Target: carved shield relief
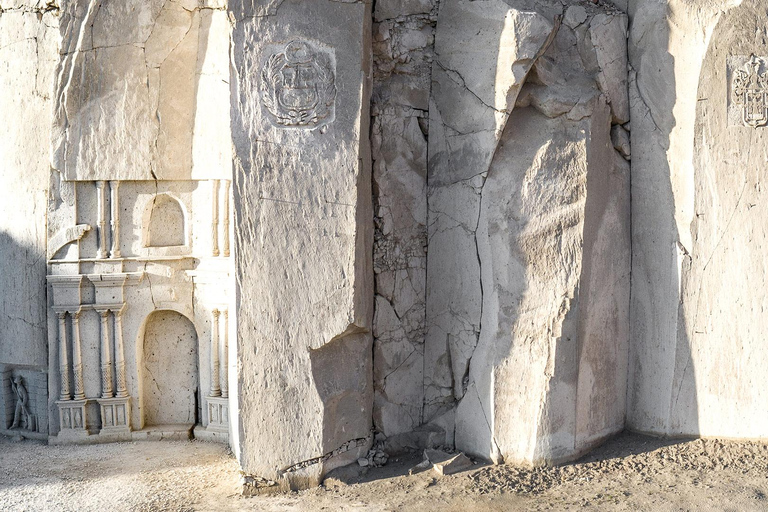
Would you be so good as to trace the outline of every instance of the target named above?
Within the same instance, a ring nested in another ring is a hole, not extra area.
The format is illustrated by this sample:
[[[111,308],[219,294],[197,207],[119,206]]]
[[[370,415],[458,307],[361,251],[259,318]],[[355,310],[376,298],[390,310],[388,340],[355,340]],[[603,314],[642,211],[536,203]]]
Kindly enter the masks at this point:
[[[755,128],[768,125],[768,73],[766,69],[766,59],[752,55],[748,57],[735,56],[728,59],[728,68],[730,79],[730,100],[728,106],[729,125],[742,125]]]
[[[336,89],[335,82],[335,59],[332,51],[323,49],[308,41],[295,40],[283,45],[272,45],[268,47],[261,67],[260,84],[260,95],[264,113],[276,127],[293,128],[315,128],[333,121],[335,110]]]

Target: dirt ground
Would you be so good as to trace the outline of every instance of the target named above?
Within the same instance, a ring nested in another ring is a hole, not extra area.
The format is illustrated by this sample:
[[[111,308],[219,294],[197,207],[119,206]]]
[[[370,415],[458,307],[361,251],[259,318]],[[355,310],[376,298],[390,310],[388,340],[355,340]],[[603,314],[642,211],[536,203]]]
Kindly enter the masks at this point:
[[[18,442],[0,438],[0,511],[248,511],[442,511],[616,510],[625,511],[727,511],[768,510],[768,444],[706,440],[675,442],[627,434],[611,441],[575,464],[529,470],[507,466],[478,465],[463,473],[441,478],[430,471],[408,477],[408,469],[418,462],[418,458],[393,459],[383,468],[372,469],[362,476],[329,479],[324,487],[280,496],[245,498],[238,494],[239,474],[237,464],[224,446],[199,442],[147,442],[75,447],[48,446],[30,441]]]

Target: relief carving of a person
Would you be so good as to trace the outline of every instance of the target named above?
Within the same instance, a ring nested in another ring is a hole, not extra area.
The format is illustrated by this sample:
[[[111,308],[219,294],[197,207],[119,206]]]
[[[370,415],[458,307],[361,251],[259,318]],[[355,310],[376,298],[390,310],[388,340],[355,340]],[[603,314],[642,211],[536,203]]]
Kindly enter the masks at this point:
[[[11,382],[12,389],[16,398],[16,404],[13,423],[12,424],[11,429],[20,428],[24,430],[34,430],[34,420],[29,410],[29,395],[23,384],[21,375],[17,375]]]

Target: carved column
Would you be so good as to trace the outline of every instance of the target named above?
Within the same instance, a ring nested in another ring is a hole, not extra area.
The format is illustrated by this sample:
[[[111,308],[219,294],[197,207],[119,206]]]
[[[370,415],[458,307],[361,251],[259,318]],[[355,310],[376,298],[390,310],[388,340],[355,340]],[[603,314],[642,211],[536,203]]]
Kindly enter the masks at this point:
[[[222,210],[223,236],[223,254],[226,258],[230,256],[230,182],[229,180],[223,180],[223,195],[222,193],[223,200]]]
[[[219,248],[219,232],[218,228],[219,220],[219,180],[212,180],[212,222],[211,226],[212,232],[212,256],[219,256],[220,253]]]
[[[97,258],[102,259],[107,258],[106,237],[106,227],[107,223],[106,218],[107,211],[106,200],[106,181],[96,181],[98,210],[98,219],[97,223],[98,227],[99,245],[97,253]]]
[[[228,398],[228,310],[224,309],[222,312],[222,318],[221,355],[220,359],[221,365],[221,373],[220,377],[221,387],[221,397]]]
[[[57,313],[59,324],[59,330],[60,382],[60,400],[71,400],[71,392],[69,375],[68,342],[67,337],[66,321],[67,311],[58,311]]]
[[[110,258],[121,258],[120,246],[119,225],[119,196],[118,192],[120,183],[119,181],[109,181],[111,194],[110,202],[111,210],[110,223],[112,232]]]
[[[101,372],[102,398],[113,398],[113,393],[112,367],[111,346],[111,342],[109,328],[109,309],[97,309],[100,316],[101,324]]]
[[[115,354],[116,364],[117,392],[116,397],[121,398],[128,397],[125,363],[124,354],[124,348],[122,328],[122,322],[123,308],[114,312],[115,328]]]
[[[213,397],[217,397],[221,396],[219,358],[219,317],[220,313],[218,309],[213,309],[212,314],[211,343],[210,352],[211,376],[211,386],[210,395]]]
[[[74,400],[84,400],[85,398],[84,390],[83,371],[81,352],[81,343],[79,321],[81,310],[76,310],[78,311],[71,312],[73,328],[73,363],[74,385]]]

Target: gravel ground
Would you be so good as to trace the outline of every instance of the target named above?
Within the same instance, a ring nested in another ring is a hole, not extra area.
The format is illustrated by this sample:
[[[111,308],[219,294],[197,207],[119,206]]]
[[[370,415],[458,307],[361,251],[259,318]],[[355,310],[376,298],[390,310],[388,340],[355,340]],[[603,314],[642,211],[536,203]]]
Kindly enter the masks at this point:
[[[297,493],[266,497],[245,498],[239,495],[239,472],[236,462],[224,446],[199,442],[144,442],[75,447],[48,446],[30,441],[18,442],[0,438],[0,511],[249,511],[396,511],[405,510],[453,512],[464,511],[594,510],[649,511],[768,510],[768,444],[711,440],[674,442],[625,433],[576,463],[549,468],[530,469],[479,464],[469,471],[441,478],[431,472],[408,476],[408,469],[420,461],[418,457],[394,458],[384,467],[372,469],[364,474],[349,471],[330,477],[323,487]]]

